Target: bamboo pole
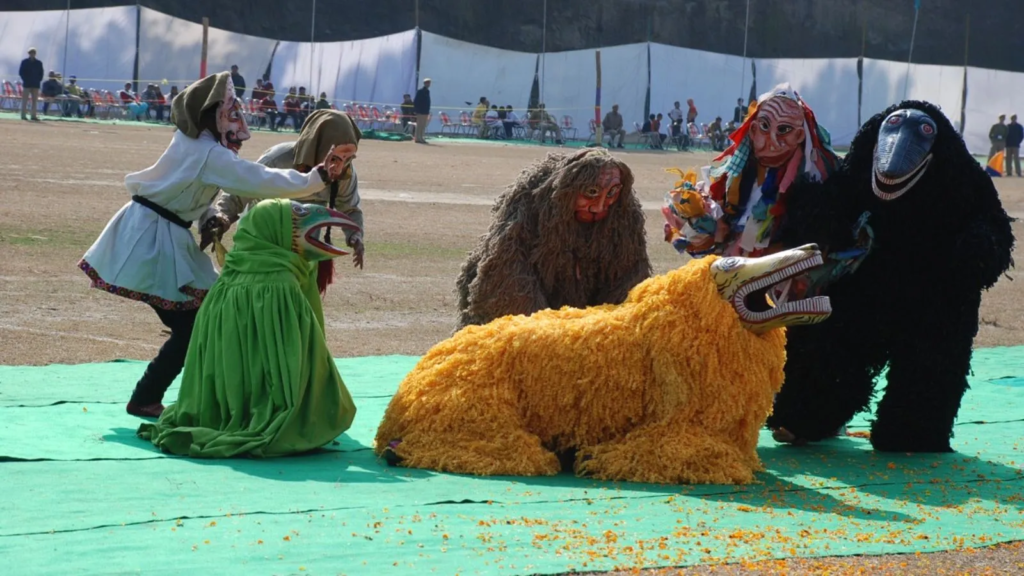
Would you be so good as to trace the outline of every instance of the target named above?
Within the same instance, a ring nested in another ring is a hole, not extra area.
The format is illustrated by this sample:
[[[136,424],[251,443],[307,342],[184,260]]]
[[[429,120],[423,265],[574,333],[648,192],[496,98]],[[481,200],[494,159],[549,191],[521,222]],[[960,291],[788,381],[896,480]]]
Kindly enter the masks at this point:
[[[200,71],[200,78],[205,78],[207,74],[208,37],[209,23],[209,17],[203,17],[202,20],[203,31],[202,40],[201,56]]]
[[[601,50],[595,51],[596,71],[596,98],[595,103],[596,143],[599,147],[603,145],[603,128],[601,114],[601,90],[602,80],[601,57]]]

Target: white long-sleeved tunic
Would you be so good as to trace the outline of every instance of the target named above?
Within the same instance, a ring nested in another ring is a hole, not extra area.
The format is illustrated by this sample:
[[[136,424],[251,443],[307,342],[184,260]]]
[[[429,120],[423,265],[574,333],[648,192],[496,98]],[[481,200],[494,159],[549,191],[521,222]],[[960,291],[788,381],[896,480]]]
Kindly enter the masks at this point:
[[[201,252],[191,231],[162,217],[149,208],[135,201],[130,201],[118,211],[80,261],[79,266],[92,280],[93,287],[169,310],[185,310],[198,308],[205,294],[218,278],[209,257]],[[251,198],[297,198],[307,196],[323,188],[325,184],[316,170],[303,174],[294,170],[275,169],[243,159],[218,143],[208,131],[194,139],[177,130],[169,146],[153,166],[126,176],[125,185],[130,195],[144,198],[189,222],[199,219],[209,207],[220,189]]]

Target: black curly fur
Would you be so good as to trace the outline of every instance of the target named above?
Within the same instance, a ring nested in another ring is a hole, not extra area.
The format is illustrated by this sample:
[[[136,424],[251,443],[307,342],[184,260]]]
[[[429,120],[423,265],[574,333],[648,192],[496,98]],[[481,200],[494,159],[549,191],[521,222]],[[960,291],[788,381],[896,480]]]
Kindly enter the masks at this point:
[[[871,211],[869,222],[875,233],[874,249],[857,271],[826,288],[834,312],[823,324],[788,330],[786,379],[767,427],[786,429],[799,438],[815,442],[831,435],[855,414],[868,409],[874,390],[874,379],[888,366],[887,385],[871,426],[871,444],[878,451],[947,452],[960,403],[966,389],[982,291],[990,288],[1013,263],[1011,256],[1014,240],[1010,218],[1003,209],[992,180],[968,151],[961,137],[937,107],[926,102],[904,101],[871,118],[857,134],[839,171],[822,184],[803,181],[790,190],[783,242],[788,248],[813,241],[831,251],[853,246],[852,227],[862,212]],[[934,158],[919,182],[901,197],[886,203],[875,196],[871,185],[873,153],[880,126],[889,113],[908,107],[923,111],[935,121],[938,131],[932,150]]]

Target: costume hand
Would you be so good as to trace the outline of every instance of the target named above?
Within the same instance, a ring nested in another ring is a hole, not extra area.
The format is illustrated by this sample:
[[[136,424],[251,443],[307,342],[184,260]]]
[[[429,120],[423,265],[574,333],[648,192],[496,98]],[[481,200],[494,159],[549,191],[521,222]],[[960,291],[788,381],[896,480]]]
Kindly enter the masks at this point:
[[[220,240],[225,232],[229,229],[231,224],[227,217],[221,214],[217,214],[206,221],[202,226],[200,233],[200,250],[204,251],[206,247],[212,244],[215,239]]]
[[[365,249],[362,240],[358,237],[353,237],[351,241],[347,244],[353,248],[353,259],[354,267],[363,268],[364,258],[364,253]]]

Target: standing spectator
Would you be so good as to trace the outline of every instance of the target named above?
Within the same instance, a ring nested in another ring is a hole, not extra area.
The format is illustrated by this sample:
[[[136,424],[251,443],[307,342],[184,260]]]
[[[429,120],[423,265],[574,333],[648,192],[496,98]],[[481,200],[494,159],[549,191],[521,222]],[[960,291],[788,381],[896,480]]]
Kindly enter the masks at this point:
[[[319,99],[316,103],[315,108],[316,110],[327,109],[331,109],[331,105],[327,98],[326,92],[322,92]]]
[[[623,141],[625,134],[623,118],[619,112],[619,105],[614,103],[610,111],[608,112],[602,122],[603,132],[609,136],[609,147],[624,148]],[[618,145],[615,144],[616,135],[618,138]]]
[[[43,116],[47,114],[51,102],[57,104],[59,109],[63,109],[63,85],[58,79],[57,74],[53,71],[48,72],[48,79],[42,83],[41,90],[41,94],[43,98]]]
[[[415,113],[415,105],[410,94],[403,94],[403,101],[400,107],[400,119],[402,127],[404,133],[408,133],[408,125],[414,117]]]
[[[35,48],[28,49],[28,58],[24,59],[20,64],[19,73],[23,86],[23,93],[21,107],[21,116],[22,120],[29,120],[26,114],[29,100],[31,99],[31,120],[38,121],[39,119],[37,115],[39,93],[44,74],[44,70],[42,62],[35,57],[37,53]]]
[[[486,131],[485,117],[489,106],[488,98],[481,96],[479,102],[472,115],[472,123],[478,127],[478,138],[484,138]]]
[[[988,157],[989,161],[996,154],[1005,149],[1007,137],[1007,127],[1005,124],[1005,115],[1000,115],[998,118],[999,121],[991,127],[989,135],[991,146]]]
[[[519,119],[510,104],[505,107],[505,119],[503,123],[507,140],[508,139],[512,139],[514,131],[514,127],[519,125]]]
[[[669,111],[668,116],[671,121],[671,134],[677,145],[682,145],[682,127],[684,116],[680,106],[680,102],[676,101],[673,109]]]
[[[127,82],[119,93],[119,98],[124,106],[128,111],[131,117],[138,121],[148,112],[148,105],[144,102],[139,102],[139,98],[132,90],[132,83]]]
[[[686,123],[689,124],[695,123],[698,113],[697,109],[692,98],[687,100],[688,105],[688,109],[686,117]]]
[[[1013,168],[1015,168],[1017,177],[1021,177],[1021,169],[1019,153],[1021,144],[1024,139],[1024,127],[1017,122],[1017,115],[1015,114],[1010,117],[1010,123],[1007,128],[1007,133],[1005,155],[1005,168],[1006,176],[1009,177],[1013,175]],[[1014,163],[1011,167],[1011,159]]]
[[[243,99],[246,88],[245,81],[239,72],[239,69],[237,65],[231,65],[231,78],[235,89],[236,97],[241,100]]]
[[[423,86],[417,91],[414,102],[414,110],[416,117],[416,121],[415,142],[425,144],[425,132],[431,105],[430,90],[431,82],[431,78],[426,78],[423,82]]]
[[[743,103],[743,99],[738,97],[736,106],[734,109],[734,113],[732,123],[737,125],[741,124],[744,120],[746,113],[746,109]]]
[[[713,149],[717,151],[723,151],[725,148],[725,137],[723,131],[721,117],[716,117],[714,121],[708,126],[707,133]]]

